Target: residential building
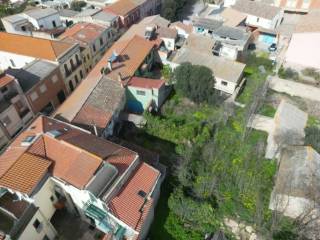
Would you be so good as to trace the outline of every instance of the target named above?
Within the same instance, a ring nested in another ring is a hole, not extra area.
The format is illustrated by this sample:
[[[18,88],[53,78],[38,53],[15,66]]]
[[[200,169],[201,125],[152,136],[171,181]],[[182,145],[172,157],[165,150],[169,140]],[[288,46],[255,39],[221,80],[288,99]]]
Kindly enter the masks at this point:
[[[164,101],[168,95],[168,91],[166,90],[165,81],[158,79],[153,79],[137,77],[132,77],[127,85],[126,91],[127,107],[128,110],[135,113],[141,113],[149,109],[159,110]]]
[[[210,36],[213,32],[223,25],[223,22],[221,21],[216,20],[207,18],[202,18],[196,17],[192,19],[193,31],[195,33],[199,34],[206,35]]]
[[[21,130],[25,125],[29,123],[33,116],[31,108],[17,81],[14,77],[7,74],[2,74],[0,77],[0,113],[1,145],[2,145],[9,139],[15,136],[19,130]]]
[[[87,73],[98,63],[104,54],[106,50],[110,47],[114,40],[113,37],[112,28],[110,27],[106,28],[102,26],[96,24],[90,23],[77,23],[66,30],[59,38],[64,42],[71,43],[75,43],[79,44],[82,56],[83,62],[85,68]]]
[[[182,22],[178,21],[170,24],[170,28],[173,28],[177,30],[177,33],[180,38],[188,38],[189,34],[191,34],[193,29],[192,25],[190,24],[186,24]]]
[[[320,36],[320,32],[306,32],[302,33],[293,33],[289,46],[285,55],[285,59],[284,64],[287,67],[291,67],[297,70],[302,70],[306,68],[313,68],[320,71],[320,51],[319,46]]]
[[[118,1],[119,0],[85,0],[85,1],[87,4],[96,8],[102,8],[106,6],[114,3]]]
[[[66,27],[70,26],[73,22],[74,21],[73,18],[75,16],[78,14],[79,14],[79,12],[69,9],[62,9],[58,11],[60,18],[61,21],[63,26]]]
[[[9,142],[10,138],[10,136],[8,136],[8,135],[4,127],[5,126],[0,126],[0,150]]]
[[[0,70],[5,70],[9,68],[22,68],[27,64],[37,59],[46,60],[58,64],[63,77],[66,88],[68,93],[72,92],[85,76],[85,71],[81,57],[80,47],[79,44],[72,44],[59,41],[12,34],[2,32],[0,35]]]
[[[112,27],[114,31],[114,34],[118,33],[120,28],[119,23],[119,16],[115,14],[108,11],[106,11],[102,9],[86,9],[73,16],[72,17],[72,21],[75,23],[81,22],[85,22],[92,23],[104,26],[105,27]]]
[[[232,8],[237,10],[247,15],[246,21],[245,23],[249,26],[261,28],[263,29],[274,30],[281,24],[283,18],[284,12],[281,8],[273,6],[266,4],[261,1],[239,0],[238,0],[234,6]]]
[[[67,91],[58,65],[48,61],[40,60],[36,60],[26,65],[26,66],[21,69],[9,69],[5,72],[12,76],[17,80],[19,89],[18,92],[23,93],[33,114],[35,115],[40,112],[47,115],[51,114],[66,98]]]
[[[318,0],[274,0],[275,7],[276,6],[283,8],[285,11],[296,12],[308,12],[309,10],[316,9],[320,9],[320,1]]]
[[[161,5],[162,0],[132,0],[135,4],[139,6],[140,12],[140,18],[142,19],[146,17],[160,13]]]
[[[120,27],[129,28],[132,24],[137,23],[140,19],[141,18],[139,5],[138,5],[132,0],[120,0],[104,8],[104,11],[106,11],[116,15],[120,17]]]
[[[18,14],[8,16],[1,19],[6,32],[16,34],[26,35],[31,36],[35,36],[49,39],[54,38],[63,32],[64,29],[62,25],[58,11],[54,9],[50,8],[43,9],[39,8],[35,8]]]
[[[145,239],[153,219],[154,209],[160,194],[160,186],[162,179],[160,171],[141,161],[138,154],[128,149],[97,137],[84,130],[48,117],[40,116],[14,140],[0,157],[0,216],[4,215],[15,216],[8,223],[14,223],[4,226],[8,229],[0,229],[8,234],[13,239],[55,239],[64,232],[61,228],[68,229],[71,225],[58,225],[56,220],[63,221],[63,216],[75,215],[89,225],[105,235],[105,239]],[[79,227],[78,231],[84,230]]]
[[[113,134],[118,125],[120,112],[124,109],[126,103],[125,92],[125,88],[130,78],[136,75],[142,75],[151,69],[154,62],[155,49],[155,43],[136,35],[128,40],[118,41],[108,50],[104,56],[74,93],[65,101],[55,113],[55,117],[62,120],[78,125],[93,132],[98,135],[107,137]]]
[[[233,94],[235,91],[242,83],[243,72],[245,67],[245,64],[238,62],[229,60],[225,58],[215,56],[211,53],[214,42],[210,38],[202,36],[197,36],[194,41],[188,41],[193,38],[190,35],[186,43],[169,61],[169,63],[173,69],[180,65],[181,63],[188,62],[195,65],[202,65],[207,67],[211,69],[216,81],[215,88],[223,93],[228,94]],[[200,44],[205,43],[207,44]]]
[[[0,120],[1,130],[5,131],[6,135],[10,138],[15,136],[17,132],[27,125],[34,116],[40,112],[47,115],[53,112],[66,98],[66,89],[59,68],[59,66],[50,62],[41,60],[35,60],[21,69],[9,69],[0,77],[1,103]]]
[[[213,49],[213,53],[217,56],[221,56],[231,60],[237,60],[245,58],[247,49],[250,42],[251,37],[251,33],[239,28],[230,27],[226,26],[222,26],[213,32],[212,37],[215,42]]]

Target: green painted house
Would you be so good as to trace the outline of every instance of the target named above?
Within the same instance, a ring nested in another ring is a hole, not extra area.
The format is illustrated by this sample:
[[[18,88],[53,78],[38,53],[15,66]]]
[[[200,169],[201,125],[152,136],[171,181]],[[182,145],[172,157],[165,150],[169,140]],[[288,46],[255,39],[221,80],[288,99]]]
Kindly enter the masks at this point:
[[[135,113],[141,113],[148,109],[152,108],[157,111],[160,108],[168,94],[165,84],[164,80],[157,79],[153,79],[137,77],[132,77],[127,85],[126,92],[127,101],[126,106],[129,111]]]

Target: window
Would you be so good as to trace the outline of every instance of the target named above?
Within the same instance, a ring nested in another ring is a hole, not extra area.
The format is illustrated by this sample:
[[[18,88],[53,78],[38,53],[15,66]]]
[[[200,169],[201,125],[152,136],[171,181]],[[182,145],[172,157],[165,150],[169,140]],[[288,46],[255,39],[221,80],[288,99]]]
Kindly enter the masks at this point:
[[[10,61],[12,67],[16,67],[16,66],[13,60],[11,58]]]
[[[7,116],[2,120],[2,124],[5,126],[7,126],[11,124],[11,119]]]
[[[38,98],[38,96],[37,92],[33,92],[30,96],[31,100],[34,101]]]
[[[259,16],[257,19],[257,22],[259,22],[260,18],[259,20]]]
[[[74,64],[73,59],[70,59],[70,64],[73,70],[75,68]]]
[[[56,83],[58,80],[58,79],[57,75],[54,75],[51,80],[52,80],[52,83]]]
[[[54,21],[52,21],[52,24],[55,29],[56,27],[56,22]]]
[[[69,70],[67,64],[64,64],[64,68],[66,76],[69,76],[70,72],[69,74]]]
[[[87,55],[87,59],[90,60],[90,57],[88,53]]]
[[[26,27],[24,26],[22,26],[21,29],[22,31],[26,31]]]
[[[95,53],[96,49],[95,44],[93,44],[93,50]]]
[[[36,229],[38,233],[41,232],[42,228],[42,226],[41,222],[37,219],[36,219],[33,224],[34,228]]]
[[[53,202],[55,201],[55,198],[52,196],[50,196],[50,201]]]
[[[71,93],[74,89],[74,87],[71,79],[69,82],[69,86]]]
[[[47,91],[47,88],[45,84],[44,84],[40,86],[40,92],[43,93]]]
[[[225,81],[221,81],[221,84],[225,86],[227,86],[229,84]]]
[[[7,86],[3,86],[5,87],[1,88],[1,92],[4,93],[8,91],[8,87]]]
[[[100,38],[100,46],[104,45],[103,44],[103,40],[104,39]]]
[[[108,32],[108,38],[111,38],[111,34],[112,33]]]
[[[145,91],[138,90],[136,91],[137,95],[145,96],[146,95]]]
[[[75,81],[77,85],[79,82],[78,77],[79,76],[75,75]]]
[[[83,78],[83,73],[81,69],[80,71],[80,76],[82,80]]]
[[[79,66],[81,63],[78,55],[76,53],[76,61]]]
[[[50,240],[50,238],[46,235],[45,235],[42,240]]]

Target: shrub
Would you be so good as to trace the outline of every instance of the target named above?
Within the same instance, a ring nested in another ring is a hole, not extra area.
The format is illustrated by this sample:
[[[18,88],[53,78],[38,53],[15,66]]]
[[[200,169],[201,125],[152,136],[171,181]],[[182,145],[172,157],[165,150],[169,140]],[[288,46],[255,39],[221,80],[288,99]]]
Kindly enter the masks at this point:
[[[305,130],[306,137],[305,138],[305,145],[309,145],[312,146],[318,153],[320,150],[320,129],[318,127],[312,126],[311,127],[307,127]]]
[[[278,74],[280,78],[287,79],[299,80],[299,73],[293,69],[291,68],[283,68],[281,65],[281,69],[280,67]]]

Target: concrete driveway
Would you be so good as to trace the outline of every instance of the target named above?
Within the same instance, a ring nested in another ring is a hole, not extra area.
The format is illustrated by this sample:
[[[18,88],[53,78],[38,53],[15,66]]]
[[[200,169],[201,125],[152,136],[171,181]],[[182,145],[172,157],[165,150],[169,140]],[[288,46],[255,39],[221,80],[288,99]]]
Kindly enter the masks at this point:
[[[288,95],[295,96],[315,101],[320,101],[320,89],[309,85],[288,80],[277,78],[279,77],[271,77],[269,81],[269,87],[275,91],[288,94]]]
[[[274,122],[273,118],[257,114],[254,114],[253,118],[252,116],[252,121],[248,123],[248,127],[255,128],[253,129],[260,130],[266,132],[270,134],[272,131],[274,127]]]

